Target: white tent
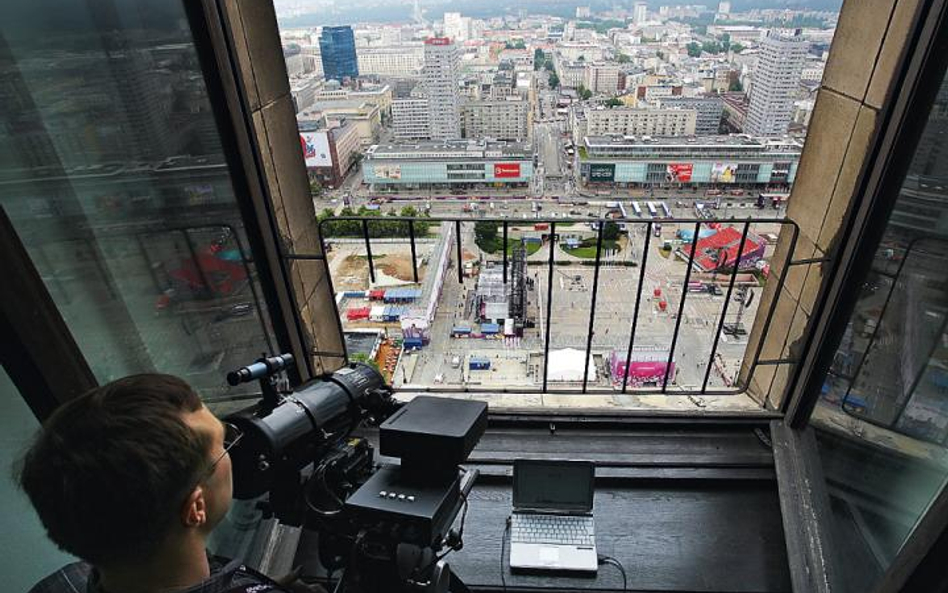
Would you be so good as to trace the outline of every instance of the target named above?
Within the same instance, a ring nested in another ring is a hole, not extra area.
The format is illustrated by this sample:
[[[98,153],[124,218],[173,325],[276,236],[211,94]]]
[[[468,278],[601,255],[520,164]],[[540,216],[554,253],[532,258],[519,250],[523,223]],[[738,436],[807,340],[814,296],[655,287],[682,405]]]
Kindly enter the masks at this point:
[[[569,382],[583,382],[583,368],[587,352],[576,349],[567,348],[558,350],[551,350],[549,354],[548,375],[548,381]],[[590,357],[588,369],[588,379],[591,383],[596,380],[597,374],[592,357]]]

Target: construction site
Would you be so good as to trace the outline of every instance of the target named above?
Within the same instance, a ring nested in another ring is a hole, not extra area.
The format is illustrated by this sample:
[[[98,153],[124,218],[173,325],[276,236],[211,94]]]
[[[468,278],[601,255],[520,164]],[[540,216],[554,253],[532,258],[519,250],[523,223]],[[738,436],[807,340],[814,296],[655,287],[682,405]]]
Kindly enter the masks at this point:
[[[564,253],[558,236],[541,235],[541,246],[529,254],[523,241],[514,244],[506,253],[487,254],[475,246],[472,224],[460,225],[462,249],[457,249],[455,224],[443,222],[436,237],[416,246],[418,283],[414,280],[409,246],[402,242],[372,243],[374,283],[362,242],[350,242],[341,249],[334,247],[330,267],[347,275],[341,290],[334,275],[340,319],[346,332],[376,331],[378,344],[389,343],[390,349],[375,348],[369,357],[404,391],[423,390],[528,392],[595,392],[606,405],[624,405],[651,392],[733,391],[746,350],[746,335],[757,314],[758,297],[772,250],[769,227],[747,232],[742,249],[740,227],[718,225],[697,239],[670,223],[646,243],[645,225],[629,225],[622,237],[624,249],[601,253],[599,263]],[[727,299],[734,265],[739,267]],[[407,254],[407,268],[394,264]],[[550,248],[554,249],[554,265],[550,266]],[[629,344],[634,321],[635,343]],[[643,272],[640,259],[647,253]],[[724,320],[715,346],[722,315]]]

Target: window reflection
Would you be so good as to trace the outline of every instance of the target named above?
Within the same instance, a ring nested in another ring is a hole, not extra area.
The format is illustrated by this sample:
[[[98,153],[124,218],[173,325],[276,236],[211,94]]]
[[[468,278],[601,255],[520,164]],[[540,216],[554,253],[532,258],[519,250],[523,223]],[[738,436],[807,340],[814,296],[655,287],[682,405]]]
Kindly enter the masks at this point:
[[[934,496],[941,490],[948,474],[948,396],[948,288],[945,271],[948,260],[948,83],[943,83],[891,214],[881,244],[872,257],[872,267],[861,288],[859,300],[841,342],[813,420],[834,517],[833,528],[836,548],[847,551],[837,556],[850,591],[870,590],[891,563]]]
[[[257,357],[268,348],[269,333],[255,286],[256,271],[249,260],[241,220],[183,5],[153,0],[118,2],[68,3],[41,0],[27,3],[3,3],[0,14],[0,200],[100,383],[143,370],[167,372],[185,377],[209,400],[232,396],[223,381],[225,371]]]

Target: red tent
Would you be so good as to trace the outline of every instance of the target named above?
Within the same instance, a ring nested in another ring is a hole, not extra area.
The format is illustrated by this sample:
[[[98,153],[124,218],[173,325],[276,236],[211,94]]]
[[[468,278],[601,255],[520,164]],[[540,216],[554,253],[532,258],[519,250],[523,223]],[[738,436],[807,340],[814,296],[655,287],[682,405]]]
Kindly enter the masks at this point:
[[[370,308],[366,307],[360,308],[351,308],[347,310],[346,315],[349,321],[364,319],[368,319],[370,314]]]

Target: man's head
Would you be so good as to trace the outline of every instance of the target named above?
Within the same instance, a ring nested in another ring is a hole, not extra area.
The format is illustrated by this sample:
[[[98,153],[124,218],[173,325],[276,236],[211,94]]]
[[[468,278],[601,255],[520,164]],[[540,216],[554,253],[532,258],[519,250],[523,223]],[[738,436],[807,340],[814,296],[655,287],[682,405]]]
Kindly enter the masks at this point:
[[[230,457],[224,453],[224,427],[203,405],[199,397],[184,380],[168,375],[144,374],[127,377],[93,390],[59,407],[47,422],[18,467],[18,480],[36,509],[50,537],[60,548],[97,566],[111,566],[142,561],[155,554],[176,537],[191,535],[206,536],[227,512],[232,494]]]

